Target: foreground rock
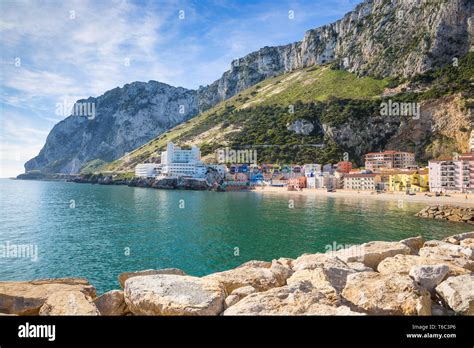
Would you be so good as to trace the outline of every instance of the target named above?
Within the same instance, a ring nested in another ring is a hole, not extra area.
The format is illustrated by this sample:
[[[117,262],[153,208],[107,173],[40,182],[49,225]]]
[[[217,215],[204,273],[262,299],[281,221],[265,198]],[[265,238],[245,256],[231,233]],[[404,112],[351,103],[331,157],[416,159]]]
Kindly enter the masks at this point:
[[[253,260],[250,264],[248,263],[231,270],[216,273],[203,277],[203,279],[215,281],[222,285],[228,294],[232,293],[235,289],[246,286],[251,286],[258,291],[265,291],[275,287],[279,287],[286,284],[286,280],[292,273],[291,269],[279,263],[272,263],[269,268],[267,264],[262,268],[260,263]]]
[[[345,262],[360,262],[373,269],[377,268],[378,264],[386,258],[394,256],[398,254],[410,254],[412,250],[408,246],[399,242],[394,242],[374,241],[355,246],[334,252],[333,254]]]
[[[235,289],[225,300],[225,308],[227,308],[235,304],[240,301],[240,300],[253,293],[256,293],[257,291],[254,287],[250,286],[246,286]]]
[[[452,277],[447,279],[436,287],[437,292],[449,307],[459,314],[466,315],[474,315],[474,275],[460,275],[462,276]]]
[[[28,315],[37,315],[48,297],[55,293],[62,293],[75,291],[80,292],[91,298],[95,298],[96,294],[95,288],[85,279],[79,278],[60,278],[58,279],[48,279],[25,282],[0,282],[0,312],[9,314]]]
[[[39,311],[39,315],[46,316],[59,315],[70,316],[79,315],[89,315],[96,316],[100,314],[97,308],[90,297],[79,291],[66,291],[64,292],[56,292],[49,296]]]
[[[429,265],[413,266],[410,270],[409,275],[418,283],[423,287],[429,291],[432,292],[436,286],[444,280],[448,273],[449,267],[446,265],[440,264],[442,265]]]
[[[175,268],[166,268],[168,269],[151,270],[153,269],[133,272],[127,272],[121,273],[118,277],[119,282],[121,287],[124,288],[126,280],[132,277],[149,275],[166,274],[181,275],[185,275],[185,272],[179,269]]]
[[[384,275],[374,272],[361,272],[348,275],[346,286],[342,293],[343,297],[369,314],[374,315],[431,315],[431,301],[429,292],[418,285],[410,277],[400,274],[394,274]]]
[[[266,292],[251,294],[236,304],[227,309],[223,314],[226,315],[361,315],[363,314],[351,311],[349,307],[340,305],[340,303],[334,303],[333,298],[328,298],[326,293],[319,290],[308,283],[300,283],[293,285],[284,286],[266,291]]]
[[[173,275],[149,275],[147,276],[139,276],[128,279],[125,283],[124,295],[126,304],[131,312],[136,315],[217,315],[223,311],[224,301],[226,293],[224,289],[218,282],[207,279],[189,276]]]
[[[465,250],[473,251],[471,249],[465,248],[460,247],[456,245],[449,245],[454,248],[448,248],[440,246],[426,247],[426,246],[420,249],[419,256],[425,259],[440,261],[445,261],[440,263],[448,262],[449,263],[461,267],[470,271],[474,271],[474,260],[470,257],[466,255]],[[455,250],[454,247],[459,248],[458,250]]]
[[[122,290],[112,290],[96,298],[94,302],[100,313],[100,315],[107,316],[121,316],[126,315],[130,313],[127,306],[125,302],[124,293]]]
[[[423,237],[421,236],[416,236],[418,237],[413,237],[405,239],[400,241],[400,243],[405,245],[409,247],[411,251],[411,254],[414,255],[418,254],[420,248],[422,248],[425,241]]]
[[[295,260],[293,269],[296,271],[287,281],[288,284],[294,284],[298,282],[307,281],[311,282],[315,286],[319,286],[322,282],[326,282],[336,289],[339,293],[343,290],[348,275],[358,271],[332,254],[307,254],[300,257]],[[361,268],[361,265],[355,265],[355,267]]]
[[[468,274],[472,271],[462,267],[465,263],[461,262],[455,258],[443,256],[432,252],[428,257],[421,257],[417,255],[398,255],[384,260],[378,265],[377,270],[380,274],[386,274],[399,273],[408,275],[413,266],[421,266],[446,265],[448,268],[448,276],[455,276],[464,274]]]
[[[445,242],[441,241],[433,240],[432,241],[428,241],[424,243],[424,248],[433,247],[440,249],[441,252],[448,254],[455,257],[461,256],[466,257],[471,260],[474,260],[474,252],[471,248],[465,247],[461,245],[454,245],[450,243]],[[423,247],[420,251],[422,252]]]

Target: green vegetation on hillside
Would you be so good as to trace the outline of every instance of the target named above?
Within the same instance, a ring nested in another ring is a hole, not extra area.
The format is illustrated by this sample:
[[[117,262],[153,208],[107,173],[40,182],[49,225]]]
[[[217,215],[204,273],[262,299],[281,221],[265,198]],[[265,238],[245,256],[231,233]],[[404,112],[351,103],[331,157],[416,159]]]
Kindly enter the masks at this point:
[[[137,163],[149,160],[165,148],[167,142],[172,141],[180,145],[199,145],[204,156],[214,153],[216,149],[226,146],[237,148],[255,145],[280,145],[267,147],[259,146],[258,151],[259,162],[301,163],[317,161],[326,163],[340,160],[344,149],[329,138],[324,138],[320,124],[336,127],[342,126],[350,121],[364,126],[369,117],[379,114],[381,100],[388,98],[397,101],[419,102],[455,93],[460,93],[467,97],[472,96],[472,79],[474,75],[474,54],[471,53],[459,60],[458,66],[449,66],[417,76],[412,81],[398,81],[394,79],[377,80],[369,77],[359,78],[355,75],[344,71],[331,69],[328,65],[302,69],[263,81],[184,123],[170,130],[118,160],[100,167],[95,167],[97,171],[131,171]],[[287,125],[298,119],[307,120],[315,125],[315,129],[308,135],[300,135],[287,129]],[[381,98],[384,88],[392,88],[403,82],[408,82],[413,87],[394,96]],[[441,140],[432,139],[432,146],[427,149],[429,153],[436,153]],[[324,148],[317,148],[309,145],[325,143]],[[381,143],[386,143],[389,139],[382,139]]]

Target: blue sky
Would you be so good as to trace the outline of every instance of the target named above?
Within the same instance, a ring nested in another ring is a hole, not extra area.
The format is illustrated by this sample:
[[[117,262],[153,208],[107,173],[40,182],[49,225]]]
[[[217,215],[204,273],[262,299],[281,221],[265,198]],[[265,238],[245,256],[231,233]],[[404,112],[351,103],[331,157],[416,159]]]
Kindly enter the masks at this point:
[[[203,1],[138,1],[110,0],[50,1],[0,0],[0,177],[11,177],[23,172],[23,164],[38,153],[53,125],[66,117],[68,113],[58,113],[57,104],[67,105],[80,98],[100,95],[110,89],[130,82],[155,80],[175,86],[194,88],[214,82],[229,67],[232,60],[265,46],[281,45],[301,40],[305,31],[335,21],[354,8],[361,0],[263,1],[229,1],[225,0]],[[295,15],[290,20],[289,11]]]

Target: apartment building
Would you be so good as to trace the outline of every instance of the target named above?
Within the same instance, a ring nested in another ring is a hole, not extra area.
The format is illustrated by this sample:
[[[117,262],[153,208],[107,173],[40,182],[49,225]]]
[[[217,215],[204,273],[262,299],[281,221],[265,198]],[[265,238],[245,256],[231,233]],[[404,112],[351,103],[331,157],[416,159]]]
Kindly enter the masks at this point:
[[[376,190],[378,184],[380,183],[381,179],[379,174],[348,174],[344,176],[344,189],[353,190]]]
[[[383,152],[379,152],[369,153],[365,155],[365,169],[372,171],[377,171],[385,169],[404,169],[409,168],[415,166],[415,157],[414,153],[407,152],[391,151],[385,151]]]
[[[473,152],[457,156],[457,158],[449,158],[432,161],[429,162],[429,183],[430,191],[435,192],[474,192],[474,152]]]

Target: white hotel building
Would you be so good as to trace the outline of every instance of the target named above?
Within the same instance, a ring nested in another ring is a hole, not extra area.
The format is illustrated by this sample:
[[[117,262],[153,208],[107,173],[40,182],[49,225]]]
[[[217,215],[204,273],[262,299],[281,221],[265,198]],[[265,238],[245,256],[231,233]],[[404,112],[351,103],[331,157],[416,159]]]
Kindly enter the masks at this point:
[[[155,177],[160,174],[161,174],[161,166],[160,164],[152,163],[141,163],[136,165],[135,170],[135,176],[138,177]]]
[[[182,149],[171,142],[170,141],[167,145],[166,151],[161,152],[161,164],[149,163],[144,163],[138,164],[135,168],[135,176],[140,177],[145,177],[168,176],[177,177],[179,176],[197,178],[205,178],[208,168],[211,168],[219,173],[223,177],[225,173],[225,166],[221,165],[206,165],[201,160],[201,154],[198,147],[194,146],[189,150]]]
[[[162,174],[168,176],[179,176],[200,177],[204,177],[207,171],[207,166],[201,162],[201,154],[198,147],[194,146],[189,150],[184,150],[170,142],[167,145],[167,149],[161,153]]]

